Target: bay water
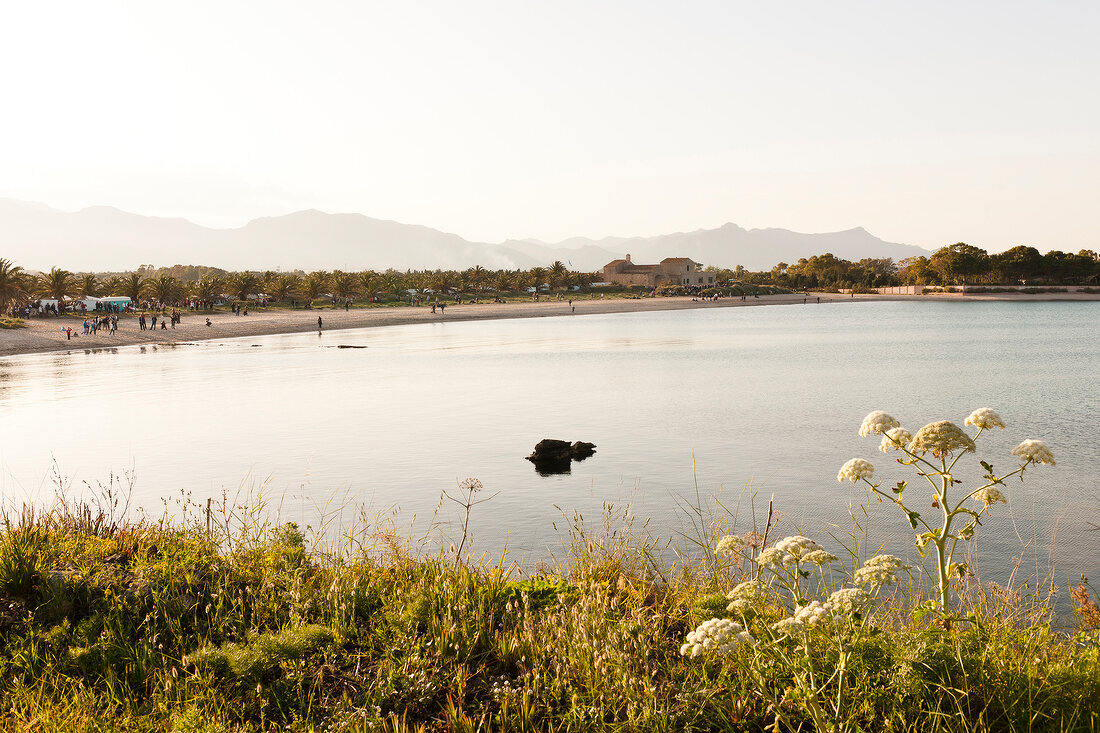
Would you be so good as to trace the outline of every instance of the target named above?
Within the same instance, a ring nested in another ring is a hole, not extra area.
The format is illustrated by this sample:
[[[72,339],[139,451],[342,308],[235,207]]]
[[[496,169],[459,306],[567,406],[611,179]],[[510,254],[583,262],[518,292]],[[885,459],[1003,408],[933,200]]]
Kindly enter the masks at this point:
[[[259,337],[164,347],[136,347],[0,358],[0,495],[6,508],[50,503],[59,490],[72,498],[100,496],[114,475],[131,477],[130,508],[153,518],[180,511],[181,501],[264,496],[271,517],[335,535],[366,516],[432,548],[460,538],[461,509],[439,498],[472,476],[484,486],[469,523],[475,548],[530,563],[563,553],[563,534],[578,512],[590,527],[600,525],[608,504],[634,512],[637,532],[648,532],[691,552],[697,507],[708,520],[727,511],[736,532],[751,530],[752,495],[759,524],[770,499],[782,517],[779,535],[802,533],[834,548],[852,540],[852,516],[865,550],[881,548],[919,563],[907,522],[900,512],[869,497],[865,489],[835,479],[840,465],[853,456],[871,460],[883,481],[912,480],[905,500],[934,514],[928,487],[856,431],[864,414],[886,409],[912,431],[934,420],[961,421],[977,407],[993,407],[1009,427],[982,435],[977,457],[965,456],[956,475],[974,481],[979,457],[1004,473],[1018,465],[1010,450],[1026,437],[1047,441],[1059,465],[1035,467],[1003,489],[1009,501],[981,520],[973,557],[983,579],[1000,583],[1031,576],[1064,582],[1100,570],[1098,404],[1100,361],[1100,302],[861,302],[816,305],[797,305],[448,323]],[[546,437],[596,443],[596,454],[564,475],[540,476],[524,457]]]

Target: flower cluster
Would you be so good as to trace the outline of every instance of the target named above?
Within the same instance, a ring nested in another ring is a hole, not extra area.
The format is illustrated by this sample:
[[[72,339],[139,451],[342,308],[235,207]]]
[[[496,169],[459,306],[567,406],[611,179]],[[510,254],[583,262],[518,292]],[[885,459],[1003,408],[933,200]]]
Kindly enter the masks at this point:
[[[937,458],[944,458],[960,450],[967,452],[974,452],[976,447],[972,439],[959,427],[950,421],[945,420],[928,424],[919,430],[909,443],[907,449],[910,453],[919,454],[930,452]]]
[[[980,429],[991,429],[995,427],[1005,428],[1005,424],[999,414],[990,408],[980,408],[973,411],[964,421],[964,425],[971,425]]]
[[[861,588],[841,588],[830,595],[827,603],[836,615],[852,616],[863,611],[873,600],[872,596],[865,590]]]
[[[754,608],[759,608],[768,600],[768,585],[756,580],[741,583],[735,587],[727,594],[726,598],[731,601],[727,607],[726,611],[744,613]]]
[[[775,543],[774,547],[779,550],[788,554],[800,561],[808,554],[822,549],[817,543],[810,539],[803,536],[789,536]]]
[[[736,555],[745,543],[741,538],[734,535],[725,535],[718,543],[715,551],[716,555],[720,557],[726,555]]]
[[[684,656],[696,657],[706,654],[728,654],[741,644],[755,645],[756,641],[741,625],[727,619],[713,618],[704,622],[697,628],[688,634],[685,642],[680,649],[680,654]]]
[[[1052,466],[1056,465],[1055,460],[1051,451],[1042,441],[1029,439],[1024,441],[1012,450],[1011,453],[1023,459],[1025,463],[1029,462],[1047,464]]]
[[[853,581],[858,585],[868,585],[877,588],[890,583],[896,582],[896,573],[906,567],[899,559],[892,555],[882,554],[865,561],[864,566],[854,572]]]
[[[996,503],[1003,503],[1007,504],[1007,500],[1001,491],[995,487],[987,487],[977,491],[973,494],[973,498],[989,507]]]
[[[890,450],[900,450],[911,441],[912,437],[911,433],[905,429],[900,427],[896,427],[884,432],[882,440],[880,444],[879,450],[886,454]]]
[[[789,536],[777,542],[771,547],[766,548],[757,556],[756,561],[760,566],[776,569],[808,562],[820,565],[835,559],[827,553],[814,541],[803,536]]]
[[[862,422],[859,432],[860,437],[866,437],[872,434],[881,434],[892,428],[900,427],[900,422],[892,416],[883,411],[874,411],[867,415]]]
[[[874,470],[874,466],[869,461],[858,458],[853,458],[845,463],[840,470],[837,476],[837,481],[842,482],[847,479],[854,483],[862,479],[868,481],[873,478]]]
[[[761,551],[755,559],[758,565],[765,568],[778,569],[784,565],[789,564],[788,560],[790,556],[774,547],[768,547]]]
[[[828,602],[814,600],[804,606],[797,606],[793,616],[782,619],[771,627],[778,632],[790,634],[802,631],[807,627],[816,626],[820,624],[829,622],[835,618],[832,605]]]
[[[802,562],[813,564],[820,567],[837,560],[839,558],[824,550],[816,550],[805,554],[802,558]]]

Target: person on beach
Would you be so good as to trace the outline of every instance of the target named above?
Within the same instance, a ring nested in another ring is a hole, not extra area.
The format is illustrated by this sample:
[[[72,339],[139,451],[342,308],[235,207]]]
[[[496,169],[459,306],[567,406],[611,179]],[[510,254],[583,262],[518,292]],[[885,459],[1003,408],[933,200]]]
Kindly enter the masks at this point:
[[[208,327],[212,326],[212,323],[210,318],[206,318],[206,319],[205,325]]]
[[[317,320],[317,324],[319,332],[322,330],[322,317],[318,316]]]

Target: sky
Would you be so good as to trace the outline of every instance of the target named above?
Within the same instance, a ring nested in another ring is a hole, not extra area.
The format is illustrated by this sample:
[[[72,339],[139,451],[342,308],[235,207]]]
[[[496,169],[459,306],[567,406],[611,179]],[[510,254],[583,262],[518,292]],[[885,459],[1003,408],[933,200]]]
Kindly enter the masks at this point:
[[[222,228],[309,208],[422,224],[486,243],[526,237],[553,242],[573,236],[644,236],[737,224],[817,233],[863,227],[882,239],[934,249],[960,240],[996,252],[1022,243],[1046,250],[1100,249],[1095,222],[1100,181],[1100,3],[833,1],[738,2],[452,1],[426,2],[64,1],[4,4],[0,33],[0,197],[37,201],[67,211],[100,204]]]

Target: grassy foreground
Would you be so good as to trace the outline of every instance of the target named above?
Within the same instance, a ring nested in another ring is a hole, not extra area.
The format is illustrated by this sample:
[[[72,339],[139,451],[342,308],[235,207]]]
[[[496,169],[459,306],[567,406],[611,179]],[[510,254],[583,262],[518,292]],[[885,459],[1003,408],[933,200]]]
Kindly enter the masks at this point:
[[[84,506],[43,513],[26,509],[7,518],[0,540],[0,730],[250,731],[284,730],[477,731],[706,731],[815,730],[799,680],[807,668],[743,644],[727,657],[684,658],[679,651],[687,633],[726,604],[721,592],[740,579],[739,567],[715,568],[714,555],[698,547],[698,564],[660,569],[649,541],[629,531],[573,525],[564,561],[534,576],[506,564],[457,559],[454,553],[415,558],[393,534],[363,532],[329,554],[313,550],[296,526],[246,521],[117,522]],[[828,726],[838,730],[1004,730],[1033,731],[1094,730],[1100,727],[1100,659],[1094,631],[1055,633],[1045,609],[1007,592],[980,595],[977,621],[944,629],[907,612],[918,600],[896,591],[846,658],[845,675],[833,675],[838,660],[825,644],[807,659],[820,678],[819,699],[839,699]],[[783,608],[760,608],[760,628],[784,616]]]

